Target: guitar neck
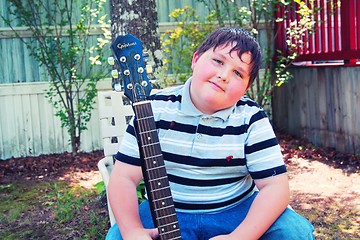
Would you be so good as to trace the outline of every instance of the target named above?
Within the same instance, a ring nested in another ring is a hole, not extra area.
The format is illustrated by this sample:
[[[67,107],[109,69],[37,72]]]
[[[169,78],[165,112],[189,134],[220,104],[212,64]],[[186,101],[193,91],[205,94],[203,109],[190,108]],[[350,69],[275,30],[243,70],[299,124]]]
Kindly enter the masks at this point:
[[[146,188],[152,213],[154,224],[158,228],[160,236],[159,240],[172,239],[181,239],[179,226],[171,193],[168,179],[164,161],[158,137],[150,101],[141,101],[133,104],[136,120],[135,126],[139,143],[140,152],[142,163],[142,169]]]

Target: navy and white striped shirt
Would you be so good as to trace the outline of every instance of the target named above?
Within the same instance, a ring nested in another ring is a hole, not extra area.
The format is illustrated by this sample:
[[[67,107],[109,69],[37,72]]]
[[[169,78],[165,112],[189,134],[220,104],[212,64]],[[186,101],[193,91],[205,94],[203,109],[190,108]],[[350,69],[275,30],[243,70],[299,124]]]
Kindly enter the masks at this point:
[[[262,179],[287,172],[286,171],[280,148],[270,123],[263,110],[254,101],[244,96],[235,106],[209,115],[204,114],[195,108],[190,99],[189,90],[191,78],[184,85],[173,89],[160,92],[150,97],[152,107],[167,171],[175,206],[178,211],[209,212],[220,210],[237,204],[253,194],[256,189],[253,179]],[[139,151],[132,121],[128,127],[116,158],[123,162],[140,166]]]

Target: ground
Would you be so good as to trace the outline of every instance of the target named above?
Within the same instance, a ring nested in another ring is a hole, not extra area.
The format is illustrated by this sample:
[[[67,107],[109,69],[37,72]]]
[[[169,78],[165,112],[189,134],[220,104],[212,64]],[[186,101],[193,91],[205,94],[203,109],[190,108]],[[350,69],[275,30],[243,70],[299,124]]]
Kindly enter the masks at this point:
[[[30,157],[11,159],[4,161],[0,161],[0,184],[22,181],[32,181],[36,180],[51,181],[57,180],[68,181],[74,184],[79,184],[87,188],[91,188],[95,184],[102,180],[97,167],[98,161],[104,156],[102,151],[95,151],[90,153],[80,153],[75,156],[69,153],[45,155],[34,157]]]
[[[317,148],[306,142],[284,135],[279,135],[279,139],[289,174],[292,195],[291,200],[291,206],[311,221],[315,227],[317,239],[360,239],[360,186],[360,157],[355,155],[340,153],[328,148]],[[35,182],[42,181],[49,182],[60,181],[67,182],[73,185],[79,185],[90,190],[97,183],[102,180],[97,168],[97,163],[103,156],[103,151],[96,151],[91,153],[81,153],[76,156],[66,153],[14,159],[0,162],[0,187],[10,183],[24,183],[30,185]],[[46,223],[43,211],[32,210],[39,215],[31,218],[35,222],[28,224],[35,227],[42,223]],[[0,231],[13,226],[0,221]],[[86,205],[87,211],[81,211],[86,216],[90,207],[99,208],[98,204]],[[73,221],[69,221],[67,228],[72,228]],[[106,216],[106,206],[100,213]]]

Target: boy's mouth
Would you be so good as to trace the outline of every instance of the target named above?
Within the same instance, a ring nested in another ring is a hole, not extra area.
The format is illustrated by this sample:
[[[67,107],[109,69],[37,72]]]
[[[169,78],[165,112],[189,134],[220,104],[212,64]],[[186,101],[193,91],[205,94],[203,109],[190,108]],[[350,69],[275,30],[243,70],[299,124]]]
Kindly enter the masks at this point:
[[[221,86],[214,82],[210,81],[209,82],[209,83],[216,87],[218,89],[222,91],[225,91]]]

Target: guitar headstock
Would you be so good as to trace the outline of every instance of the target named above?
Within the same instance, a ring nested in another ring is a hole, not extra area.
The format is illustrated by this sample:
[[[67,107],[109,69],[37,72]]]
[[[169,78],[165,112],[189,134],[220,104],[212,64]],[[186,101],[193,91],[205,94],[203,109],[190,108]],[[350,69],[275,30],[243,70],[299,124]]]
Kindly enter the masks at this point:
[[[147,76],[146,71],[145,64],[142,51],[142,43],[140,40],[129,34],[121,36],[118,36],[111,46],[114,56],[117,62],[118,70],[118,77],[122,79],[123,81],[124,94],[133,102],[143,101],[148,97],[152,88]]]

